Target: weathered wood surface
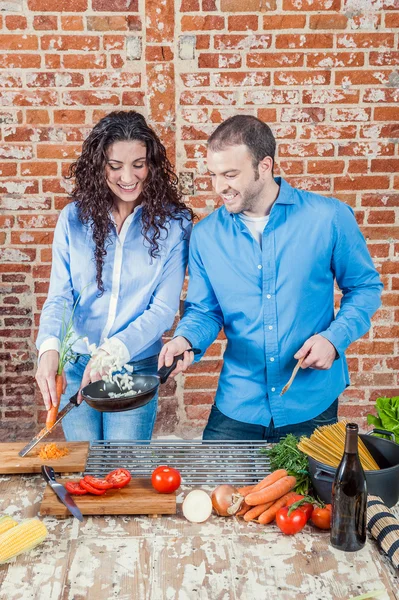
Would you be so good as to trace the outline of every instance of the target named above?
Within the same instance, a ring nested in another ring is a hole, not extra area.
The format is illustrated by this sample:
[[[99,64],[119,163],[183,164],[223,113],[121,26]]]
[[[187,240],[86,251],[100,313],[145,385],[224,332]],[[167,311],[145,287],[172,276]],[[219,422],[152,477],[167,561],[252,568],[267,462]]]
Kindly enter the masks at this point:
[[[74,496],[74,500],[83,515],[153,515],[176,514],[176,493],[160,494],[153,489],[150,479],[137,478],[131,480],[127,486],[121,489],[110,489],[104,495],[98,496],[88,494],[80,496]],[[49,484],[45,489],[40,511],[40,515],[52,515],[64,518],[70,516],[70,512],[58,498]],[[64,485],[70,479],[56,479],[60,483]],[[78,481],[77,477],[72,481]]]
[[[36,549],[0,567],[0,600],[106,600],[252,600],[347,600],[369,591],[383,590],[382,600],[399,600],[399,575],[371,539],[359,553],[341,553],[330,548],[328,532],[317,531],[310,526],[294,537],[283,536],[274,525],[265,527],[235,519],[222,519],[214,516],[205,524],[190,524],[181,516],[181,504],[176,515],[153,519],[146,517],[87,517],[82,524],[72,517],[61,521],[50,516],[43,519],[49,531],[49,538]],[[21,476],[0,476],[0,514],[8,514],[20,519],[38,515],[45,484],[40,475]]]
[[[46,465],[53,466],[56,473],[81,472],[85,470],[89,447],[89,442],[64,442],[59,446],[68,448],[69,454],[55,460],[39,458],[38,454],[40,450],[47,442],[39,443],[26,457],[20,457],[18,454],[29,441],[25,442],[10,442],[0,444],[0,474],[13,474],[40,473],[42,465]]]

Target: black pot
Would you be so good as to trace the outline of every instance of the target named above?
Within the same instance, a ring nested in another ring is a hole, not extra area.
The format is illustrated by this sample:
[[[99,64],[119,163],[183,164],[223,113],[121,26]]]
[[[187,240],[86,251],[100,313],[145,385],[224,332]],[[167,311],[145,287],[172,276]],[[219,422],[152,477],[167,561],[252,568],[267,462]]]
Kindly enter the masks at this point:
[[[368,494],[380,496],[384,502],[389,507],[394,506],[399,500],[399,444],[382,438],[372,436],[373,433],[381,433],[389,436],[394,440],[394,435],[390,432],[383,430],[375,429],[367,434],[360,434],[360,437],[375,460],[380,467],[380,470],[365,471]],[[327,503],[331,503],[331,498],[332,484],[335,476],[336,468],[327,465],[308,457],[310,475],[315,493],[322,500]]]

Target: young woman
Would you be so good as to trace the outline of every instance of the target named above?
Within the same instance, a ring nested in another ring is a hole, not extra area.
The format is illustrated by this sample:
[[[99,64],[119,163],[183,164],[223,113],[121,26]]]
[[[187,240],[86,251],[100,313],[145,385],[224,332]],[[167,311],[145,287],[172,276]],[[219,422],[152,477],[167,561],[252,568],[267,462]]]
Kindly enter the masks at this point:
[[[57,404],[55,380],[58,363],[63,321],[71,315],[74,302],[79,298],[73,317],[74,335],[82,337],[73,346],[78,358],[65,366],[64,394],[60,404],[61,409],[75,392],[91,382],[102,378],[100,373],[90,374],[92,364],[83,336],[106,353],[119,356],[123,363],[131,363],[136,374],[154,373],[157,369],[157,357],[162,345],[161,336],[172,324],[177,310],[188,257],[188,245],[193,213],[182,201],[176,186],[177,180],[160,140],[140,113],[116,111],[101,119],[84,142],[81,157],[72,165],[71,174],[76,180],[71,202],[61,212],[55,231],[49,294],[42,311],[37,342],[39,361],[36,377],[47,409]],[[150,440],[156,416],[158,400],[156,396],[149,404],[136,410],[118,413],[100,413],[84,403],[62,420],[66,440],[126,439]]]

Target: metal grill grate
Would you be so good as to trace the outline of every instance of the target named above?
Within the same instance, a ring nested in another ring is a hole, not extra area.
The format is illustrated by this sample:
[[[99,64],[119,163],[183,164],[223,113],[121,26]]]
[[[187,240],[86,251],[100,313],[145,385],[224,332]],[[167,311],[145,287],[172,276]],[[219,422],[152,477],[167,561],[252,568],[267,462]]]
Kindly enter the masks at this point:
[[[270,472],[269,458],[263,453],[259,451],[263,448],[270,448],[270,444],[262,442],[240,441],[160,440],[149,441],[99,441],[91,442],[85,474],[103,477],[110,471],[119,467],[128,468],[134,477],[149,477],[154,469],[159,465],[166,464],[179,470],[185,485],[204,485],[215,486],[223,482],[239,485],[248,485],[257,482]]]

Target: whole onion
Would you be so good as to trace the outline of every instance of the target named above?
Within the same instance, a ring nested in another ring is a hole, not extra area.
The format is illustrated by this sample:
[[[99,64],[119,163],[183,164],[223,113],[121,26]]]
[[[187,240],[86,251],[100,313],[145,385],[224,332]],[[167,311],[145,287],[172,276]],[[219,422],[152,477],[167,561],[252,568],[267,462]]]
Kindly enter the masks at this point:
[[[235,515],[241,507],[244,500],[244,497],[238,492],[236,488],[228,484],[221,484],[212,492],[211,499],[213,508],[218,515],[226,517]]]

